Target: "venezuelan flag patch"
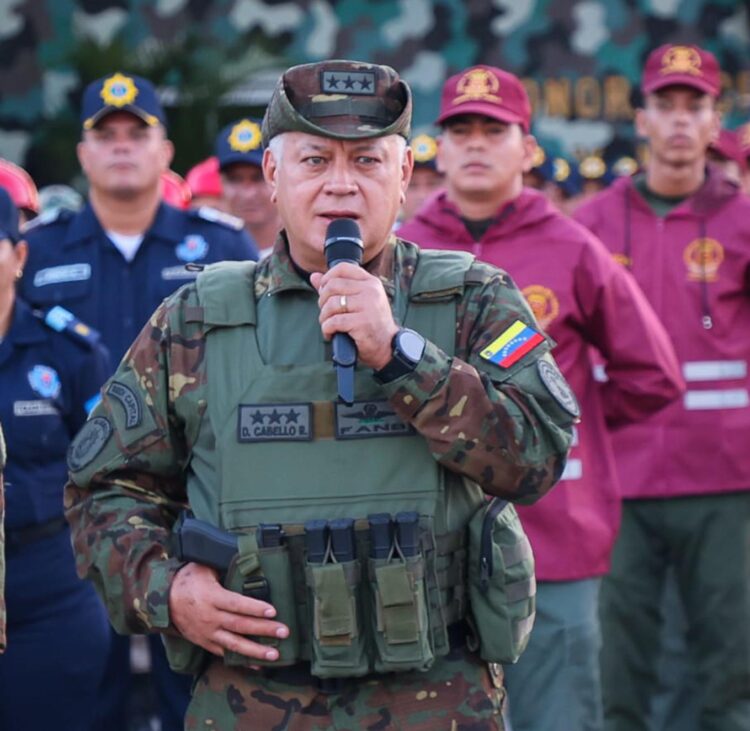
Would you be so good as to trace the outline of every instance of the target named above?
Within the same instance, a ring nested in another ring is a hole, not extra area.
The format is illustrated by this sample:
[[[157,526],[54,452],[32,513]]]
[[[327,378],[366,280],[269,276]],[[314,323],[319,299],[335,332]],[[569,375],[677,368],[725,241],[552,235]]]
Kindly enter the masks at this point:
[[[480,357],[502,368],[508,368],[545,340],[544,336],[520,320],[516,320],[513,324],[506,329],[501,335],[480,352]]]

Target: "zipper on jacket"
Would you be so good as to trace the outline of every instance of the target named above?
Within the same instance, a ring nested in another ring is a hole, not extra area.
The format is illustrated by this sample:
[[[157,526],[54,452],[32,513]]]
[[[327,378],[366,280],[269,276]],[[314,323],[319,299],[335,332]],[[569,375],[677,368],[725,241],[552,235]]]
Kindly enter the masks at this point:
[[[711,309],[705,260],[702,249],[700,253],[701,259],[701,276],[700,280],[701,314],[701,320],[703,328],[707,330],[712,329],[713,325],[712,313]],[[626,188],[625,193],[625,223],[623,253],[626,267],[631,268],[631,202],[628,190]],[[699,233],[701,241],[705,242],[707,231],[707,226],[705,218],[701,218]],[[665,220],[657,217],[657,221],[663,226]]]
[[[706,272],[705,258],[703,255],[703,248],[705,245],[707,231],[707,227],[705,218],[701,218],[700,227],[700,234],[702,245],[700,254],[701,260],[701,291],[702,321],[703,327],[707,330],[712,328],[713,326],[710,304],[708,284]]]
[[[480,579],[479,588],[482,594],[486,594],[489,588],[489,581],[494,572],[492,533],[492,527],[495,520],[502,510],[508,505],[508,501],[495,497],[486,508],[482,525],[480,543],[480,558],[479,563]]]
[[[626,187],[624,191],[625,203],[624,210],[625,216],[624,239],[623,254],[624,260],[624,264],[628,269],[632,269],[631,250],[632,246],[631,241],[631,203],[629,190]]]

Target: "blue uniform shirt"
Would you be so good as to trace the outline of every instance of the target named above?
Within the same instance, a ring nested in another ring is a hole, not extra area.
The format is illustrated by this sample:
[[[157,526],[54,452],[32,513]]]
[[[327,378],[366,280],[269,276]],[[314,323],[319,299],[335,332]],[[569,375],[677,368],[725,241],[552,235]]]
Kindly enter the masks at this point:
[[[0,418],[6,439],[8,459],[4,474],[6,485],[6,528],[14,529],[44,522],[63,515],[63,487],[67,480],[66,452],[72,439],[83,424],[101,386],[109,374],[110,364],[104,348],[90,332],[86,337],[54,330],[44,322],[43,314],[35,312],[19,297],[15,304],[12,325],[0,344]]]
[[[162,300],[180,286],[194,278],[196,273],[185,270],[186,263],[206,264],[224,260],[257,260],[257,249],[239,220],[210,208],[183,211],[162,203],[132,262],[126,260],[104,232],[90,204],[76,214],[63,212],[56,219],[28,227],[24,235],[29,244],[29,256],[21,283],[21,292],[26,300],[44,309],[60,304],[99,331],[114,363],[118,362]]]

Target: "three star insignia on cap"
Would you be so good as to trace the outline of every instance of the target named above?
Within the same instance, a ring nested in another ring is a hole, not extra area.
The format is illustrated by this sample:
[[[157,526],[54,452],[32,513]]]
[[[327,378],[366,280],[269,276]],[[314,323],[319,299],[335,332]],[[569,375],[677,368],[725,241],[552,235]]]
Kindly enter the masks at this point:
[[[688,46],[675,46],[668,49],[662,58],[661,74],[680,73],[685,73],[700,76],[702,75],[700,54],[693,48]]]
[[[458,95],[453,100],[453,104],[460,104],[469,101],[487,101],[495,103],[501,103],[501,98],[497,93],[499,90],[499,81],[497,77],[486,69],[476,68],[467,72],[458,82],[456,91]]]
[[[347,71],[345,75],[343,71],[338,72],[332,71],[326,71],[321,74],[321,92],[326,94],[335,93],[340,93],[352,95],[375,95],[376,83],[376,76],[375,72],[369,71]]]
[[[421,163],[428,162],[434,159],[437,153],[437,144],[434,138],[426,134],[420,134],[413,139],[411,143],[411,147],[413,151],[415,161]]]
[[[261,129],[259,125],[251,120],[243,119],[232,127],[228,140],[231,149],[238,152],[248,152],[259,148],[262,140]]]
[[[138,90],[132,78],[116,72],[114,75],[104,80],[100,95],[106,105],[117,107],[122,107],[134,102],[138,94]]]

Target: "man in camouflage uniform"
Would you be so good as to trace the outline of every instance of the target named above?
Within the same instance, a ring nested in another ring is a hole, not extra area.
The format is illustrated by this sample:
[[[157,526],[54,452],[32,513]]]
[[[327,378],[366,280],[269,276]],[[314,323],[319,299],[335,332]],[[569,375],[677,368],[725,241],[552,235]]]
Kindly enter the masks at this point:
[[[501,729],[501,671],[480,660],[468,637],[465,609],[446,621],[448,642],[421,671],[365,672],[364,677],[316,677],[305,656],[291,665],[284,660],[285,644],[322,641],[326,629],[297,617],[297,584],[287,600],[278,599],[283,576],[264,570],[274,603],[223,588],[214,569],[175,557],[169,539],[178,513],[187,503],[198,518],[235,532],[242,547],[230,572],[256,571],[263,522],[268,514],[283,526],[291,555],[297,524],[310,517],[309,499],[325,506],[327,520],[383,510],[414,510],[420,498],[410,483],[433,471],[457,512],[440,517],[455,527],[456,544],[443,555],[460,567],[469,500],[473,514],[484,510],[485,494],[532,502],[549,490],[561,474],[571,438],[572,396],[524,299],[504,272],[459,253],[425,253],[390,234],[409,181],[414,158],[406,145],[411,116],[410,89],[391,68],[349,61],[331,61],[290,68],[280,80],[264,119],[264,171],[285,226],[271,255],[259,264],[219,264],[163,302],[129,350],[88,423],[71,447],[66,502],[81,574],[91,577],[105,598],[113,622],[120,631],[163,633],[176,665],[180,643],[203,649],[203,662],[190,668],[197,676],[186,723],[189,729]],[[336,399],[336,375],[330,365],[329,341],[335,333],[347,333],[359,349],[354,412]],[[355,219],[364,242],[363,267],[341,262],[327,271],[324,243],[331,220]],[[452,581],[459,597],[465,587],[465,562]],[[421,321],[432,338],[400,326]],[[343,652],[356,631],[336,632]],[[308,545],[305,570],[316,575]],[[348,429],[355,429],[366,440],[346,439]],[[419,454],[425,457],[418,470],[408,472]],[[305,432],[306,442],[287,438]],[[242,567],[249,554],[256,563]]]

